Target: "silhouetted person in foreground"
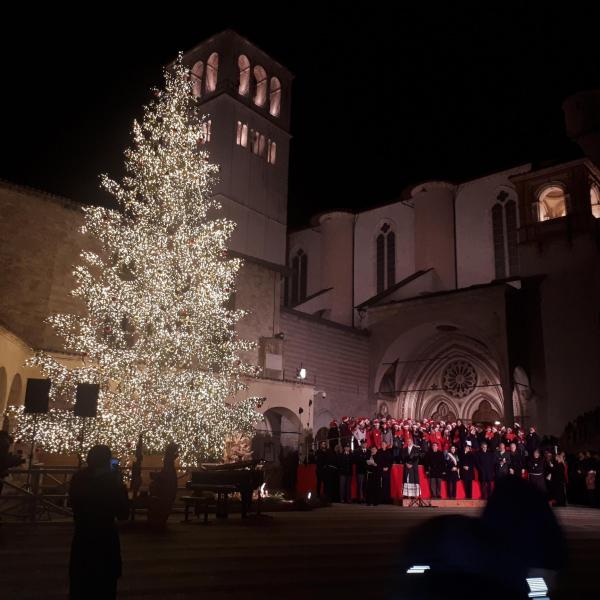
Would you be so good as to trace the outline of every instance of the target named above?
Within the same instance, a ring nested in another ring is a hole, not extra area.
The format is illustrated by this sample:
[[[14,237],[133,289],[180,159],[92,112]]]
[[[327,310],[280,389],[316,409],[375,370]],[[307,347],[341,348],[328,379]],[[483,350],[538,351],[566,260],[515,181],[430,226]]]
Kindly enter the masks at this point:
[[[481,518],[473,518],[460,515],[447,515],[434,518],[416,527],[408,538],[400,568],[390,590],[382,596],[387,600],[448,600],[452,581],[466,580],[469,590],[481,590],[480,596],[487,600],[526,599],[528,591],[526,576],[544,576],[549,583],[555,572],[566,566],[566,542],[555,516],[544,495],[527,481],[516,477],[502,477],[497,483]],[[426,565],[430,567],[424,574],[405,575],[406,569],[414,565]],[[500,539],[514,540],[521,538],[527,540],[527,544],[511,544],[509,552],[504,544],[497,544]],[[467,597],[476,597],[471,593]]]
[[[89,450],[87,458],[87,466],[72,477],[70,488],[70,498],[75,524],[75,531],[72,544],[69,573],[70,577],[70,600],[103,600],[116,598],[117,581],[121,574],[121,557],[119,536],[115,519],[127,520],[129,509],[127,491],[118,472],[111,469],[111,451],[106,445],[96,445]]]
[[[19,456],[10,452],[10,447],[12,443],[12,439],[6,430],[0,430],[0,493],[2,492],[3,486],[3,480],[8,474],[8,470],[23,464],[26,460]]]

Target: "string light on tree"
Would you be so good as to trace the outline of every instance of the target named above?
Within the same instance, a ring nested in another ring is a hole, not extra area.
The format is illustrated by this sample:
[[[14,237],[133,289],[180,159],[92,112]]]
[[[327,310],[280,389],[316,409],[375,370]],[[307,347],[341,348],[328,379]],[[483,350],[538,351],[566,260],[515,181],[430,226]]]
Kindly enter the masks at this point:
[[[64,340],[66,348],[82,357],[83,366],[70,370],[49,354],[40,352],[30,361],[52,379],[51,400],[66,399],[66,410],[54,408],[37,422],[37,443],[51,451],[78,451],[80,419],[71,413],[77,382],[100,384],[98,418],[88,419],[86,435],[90,443],[103,442],[124,455],[141,433],[148,451],[162,451],[171,440],[180,444],[182,462],[187,465],[222,456],[226,438],[236,434],[250,434],[261,417],[254,398],[234,400],[246,388],[248,379],[258,375],[258,368],[239,357],[254,345],[238,338],[234,327],[245,312],[227,308],[242,261],[227,256],[227,244],[235,225],[227,219],[211,216],[220,207],[211,190],[219,167],[210,162],[204,145],[197,145],[206,130],[193,98],[188,73],[180,56],[171,69],[165,71],[165,86],[144,109],[143,120],[133,124],[133,146],[125,152],[126,175],[119,183],[103,175],[101,185],[117,199],[119,210],[86,206],[83,233],[96,240],[99,250],[81,252],[82,264],[75,268],[76,287],[72,293],[86,303],[87,315],[55,314],[48,320]],[[17,420],[16,436],[24,440],[31,435],[32,422],[21,408],[11,409]]]

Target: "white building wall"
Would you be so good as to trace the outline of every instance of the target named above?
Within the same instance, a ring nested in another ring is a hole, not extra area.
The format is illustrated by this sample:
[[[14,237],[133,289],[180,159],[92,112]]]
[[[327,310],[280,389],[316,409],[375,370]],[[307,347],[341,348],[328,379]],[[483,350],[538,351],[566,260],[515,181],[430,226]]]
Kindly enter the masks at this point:
[[[499,202],[498,195],[503,191],[510,195],[505,202],[510,199],[517,200],[515,188],[509,177],[529,170],[529,165],[524,165],[461,184],[457,190],[455,207],[456,223],[457,280],[459,288],[490,282],[495,279],[494,246],[492,224],[492,207]]]
[[[202,104],[201,111],[211,122],[211,140],[204,146],[210,155],[210,160],[220,166],[219,181],[215,188],[215,193],[223,205],[223,211],[217,216],[224,216],[236,222],[237,227],[232,237],[231,249],[260,259],[284,265],[286,236],[289,134],[265,118],[226,95],[221,95]],[[258,156],[251,151],[250,129],[256,130],[277,144],[276,164],[269,164],[265,157]],[[246,148],[236,143],[238,121],[248,125],[248,139]]]
[[[386,220],[390,222],[396,234],[396,271],[395,278],[397,282],[415,272],[414,245],[414,209],[403,203],[399,202],[385,206],[358,213],[355,228],[354,269],[354,307],[377,294],[376,269],[376,240],[380,227]]]

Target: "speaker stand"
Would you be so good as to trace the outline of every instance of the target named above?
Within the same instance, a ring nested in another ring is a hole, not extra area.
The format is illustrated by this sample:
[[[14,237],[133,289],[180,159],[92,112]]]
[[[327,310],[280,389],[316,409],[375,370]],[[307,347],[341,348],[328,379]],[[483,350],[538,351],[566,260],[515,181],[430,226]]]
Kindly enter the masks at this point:
[[[33,459],[35,450],[35,439],[37,431],[38,413],[33,413],[33,427],[31,444],[29,457],[28,464],[28,470],[26,484],[26,489],[30,492],[31,482],[31,471],[33,463]]]
[[[78,462],[78,466],[80,469],[83,461],[83,452],[85,437],[86,417],[81,417],[82,419],[82,426],[80,436],[80,444]]]

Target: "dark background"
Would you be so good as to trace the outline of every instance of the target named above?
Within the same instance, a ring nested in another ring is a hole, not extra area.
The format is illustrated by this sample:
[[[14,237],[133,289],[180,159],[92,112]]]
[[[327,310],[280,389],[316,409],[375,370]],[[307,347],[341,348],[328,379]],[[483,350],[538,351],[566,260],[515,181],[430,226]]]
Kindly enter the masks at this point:
[[[87,202],[104,202],[98,187],[98,173],[105,172],[118,176],[132,121],[149,97],[149,88],[161,83],[161,66],[218,31],[231,26],[294,72],[289,218],[291,227],[305,224],[313,212],[334,207],[362,208],[396,199],[406,185],[425,179],[464,180],[523,162],[569,158],[579,153],[565,137],[561,104],[565,96],[580,89],[600,87],[600,9],[572,2],[556,8],[547,3],[486,3],[485,9],[463,4],[441,8],[435,3],[401,4],[393,11],[375,3],[281,3],[222,3],[219,10],[200,5],[188,10],[189,3],[143,4],[133,14],[103,3],[63,12],[54,8],[45,14],[32,7],[4,23],[13,38],[2,37],[2,155],[0,177]]]

